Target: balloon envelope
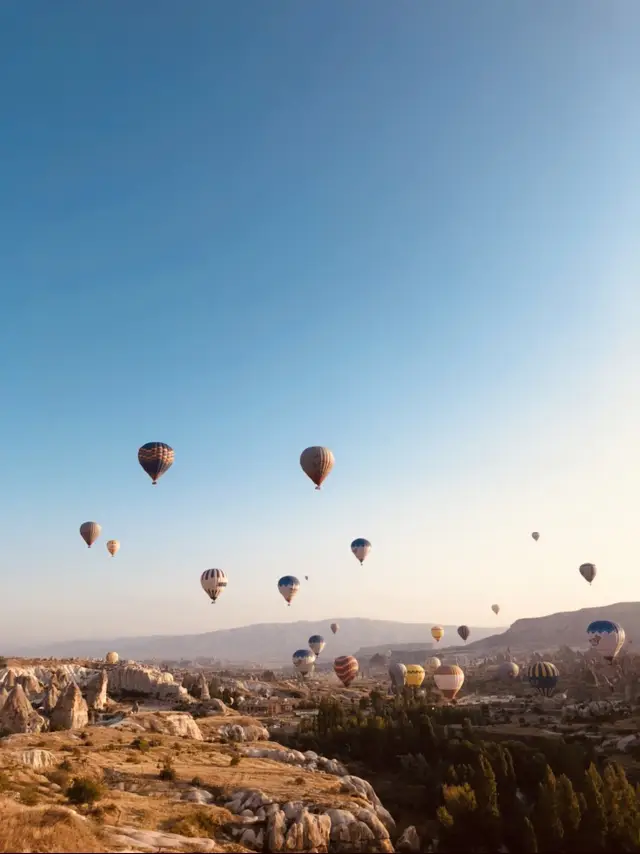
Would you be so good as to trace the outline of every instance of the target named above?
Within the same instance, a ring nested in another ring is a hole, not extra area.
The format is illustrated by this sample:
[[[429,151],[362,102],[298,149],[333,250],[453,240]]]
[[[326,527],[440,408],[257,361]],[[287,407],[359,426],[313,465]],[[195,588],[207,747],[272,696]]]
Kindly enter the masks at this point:
[[[612,661],[619,652],[623,645],[625,640],[625,633],[623,628],[618,624],[609,620],[597,620],[590,623],[587,629],[587,634],[590,646],[595,650],[607,661]]]
[[[444,635],[444,631],[443,627],[439,626],[434,626],[431,630],[431,635],[438,643]]]
[[[513,662],[502,662],[497,670],[500,678],[505,681],[511,681],[517,678],[519,671],[519,666]]]
[[[595,578],[597,573],[597,570],[595,565],[591,563],[584,563],[579,568],[579,572],[588,583],[591,584]]]
[[[293,653],[292,659],[293,664],[297,671],[303,675],[307,675],[313,670],[316,659],[316,657],[312,651],[308,649],[300,649]]]
[[[309,647],[317,657],[325,647],[325,639],[321,636],[316,634],[311,636],[308,641]]]
[[[531,535],[534,540],[537,542],[540,536],[539,532],[535,531],[531,533]]]
[[[335,634],[339,631],[339,624],[338,624],[334,622],[330,626],[332,633]]]
[[[464,673],[458,665],[452,665],[444,664],[439,667],[434,674],[434,681],[438,689],[446,699],[453,700],[464,683]]]
[[[101,526],[95,522],[85,522],[80,527],[80,535],[87,545],[90,548],[100,535],[101,531]]]
[[[289,606],[300,587],[300,581],[296,577],[288,575],[290,576],[284,576],[278,580],[278,590]]]
[[[498,615],[500,610],[500,606],[498,604],[494,604],[491,606],[491,610],[495,613],[494,614]]]
[[[106,544],[106,548],[112,557],[119,551],[120,545],[119,541],[115,540],[109,540]]]
[[[425,671],[423,667],[417,664],[406,665],[406,684],[410,687],[419,688],[423,683],[425,676]]]
[[[406,682],[407,670],[404,664],[397,662],[390,665],[388,671],[391,682],[393,687],[399,690],[399,689],[403,688]]]
[[[320,489],[322,484],[333,468],[335,461],[334,456],[330,449],[320,446],[312,446],[305,449],[300,456],[300,464],[303,471],[312,481],[316,485],[316,489]]]
[[[214,604],[217,599],[227,587],[227,577],[223,570],[215,568],[205,570],[202,574],[200,579],[202,588],[207,594]]]
[[[550,662],[535,662],[529,666],[527,673],[529,682],[541,695],[549,697],[553,694],[559,678],[559,672],[556,666]]]
[[[460,637],[461,637],[465,643],[470,635],[470,631],[469,627],[465,625],[462,625],[458,627],[457,631]]]
[[[106,654],[105,659],[105,663],[109,665],[113,665],[117,664],[119,660],[119,656],[117,652],[111,651]]]
[[[430,673],[435,672],[442,664],[441,660],[437,657],[433,656],[428,659],[425,663],[425,670]]]
[[[352,656],[342,656],[334,659],[334,670],[336,674],[345,687],[347,687],[351,684],[358,674],[359,666],[357,659]]]
[[[161,442],[150,442],[141,446],[138,451],[138,459],[139,463],[145,472],[151,477],[153,485],[156,485],[158,480],[173,464],[175,457],[175,452],[168,444]]]
[[[351,542],[351,551],[360,562],[362,564],[370,552],[372,547],[370,542],[363,538],[358,538]]]

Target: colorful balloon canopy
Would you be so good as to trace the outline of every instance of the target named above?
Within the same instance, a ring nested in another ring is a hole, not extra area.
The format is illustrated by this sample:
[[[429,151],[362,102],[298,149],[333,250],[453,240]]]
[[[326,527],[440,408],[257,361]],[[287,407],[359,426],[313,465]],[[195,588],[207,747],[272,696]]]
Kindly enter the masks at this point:
[[[334,659],[334,671],[344,686],[347,687],[352,683],[358,674],[359,666],[357,659],[352,656],[342,656]]]
[[[559,677],[559,672],[556,666],[550,662],[542,661],[544,662],[536,662],[530,665],[527,672],[529,682],[531,686],[544,696],[551,697],[557,684]]]
[[[400,690],[405,686],[407,674],[407,669],[404,664],[397,662],[391,664],[388,669],[389,676],[393,687],[397,690]]]
[[[300,582],[296,577],[290,575],[279,578],[278,585],[278,590],[290,607],[290,605],[292,600],[298,592],[300,588]]]
[[[106,544],[106,548],[113,558],[120,548],[120,544],[118,540],[110,540]]]
[[[596,566],[592,563],[584,563],[579,567],[579,571],[583,578],[590,584],[592,583],[596,576],[597,572]]]
[[[334,622],[330,626],[330,628],[333,634],[336,634],[339,630],[339,624]]]
[[[118,663],[119,657],[118,653],[114,651],[111,651],[106,654],[105,659],[105,663],[109,665],[114,665]]]
[[[539,540],[540,536],[539,532],[535,531],[531,533],[531,535],[534,540],[537,541]]]
[[[158,480],[173,464],[175,457],[175,452],[168,444],[160,442],[149,442],[140,447],[138,451],[138,461],[145,472],[151,477],[153,485],[156,485]]]
[[[351,550],[352,552],[362,565],[364,561],[370,552],[372,547],[370,542],[363,538],[357,538],[351,542]]]
[[[444,635],[444,628],[441,626],[433,626],[431,629],[431,634],[434,639],[438,642],[441,640]]]
[[[457,632],[461,638],[465,643],[470,635],[470,631],[469,627],[465,625],[458,626]]]
[[[320,446],[312,446],[305,449],[300,456],[300,464],[303,471],[312,481],[316,485],[316,489],[319,490],[322,484],[329,474],[334,466],[335,460],[334,456],[330,449]]]
[[[617,656],[625,641],[625,633],[623,628],[619,624],[609,620],[597,620],[590,623],[586,630],[590,647],[606,660],[610,662]]]
[[[406,665],[406,685],[415,688],[419,688],[423,683],[425,676],[425,671],[423,667],[417,664]]]
[[[446,699],[451,700],[455,699],[464,682],[464,673],[458,665],[443,664],[434,672],[434,681],[437,688]]]
[[[494,614],[498,615],[500,611],[500,607],[498,604],[494,604],[491,606],[491,610],[495,613]]]
[[[324,648],[326,644],[325,639],[320,635],[316,634],[311,636],[308,641],[309,647],[317,657],[321,653]]]
[[[79,530],[82,538],[90,549],[92,544],[97,540],[101,532],[101,526],[95,522],[83,522]]]
[[[314,668],[316,657],[312,651],[308,649],[300,649],[295,651],[292,657],[293,664],[297,671],[304,676],[305,676],[312,672]]]
[[[434,656],[428,659],[425,663],[425,670],[430,673],[435,672],[442,664],[441,660],[438,657]]]
[[[227,587],[227,577],[223,570],[215,568],[211,568],[204,571],[201,576],[200,580],[202,588],[209,597],[214,604],[217,599]]]
[[[519,674],[519,666],[514,662],[510,662],[506,661],[501,663],[498,669],[498,674],[501,679],[505,681],[511,681],[517,678]]]

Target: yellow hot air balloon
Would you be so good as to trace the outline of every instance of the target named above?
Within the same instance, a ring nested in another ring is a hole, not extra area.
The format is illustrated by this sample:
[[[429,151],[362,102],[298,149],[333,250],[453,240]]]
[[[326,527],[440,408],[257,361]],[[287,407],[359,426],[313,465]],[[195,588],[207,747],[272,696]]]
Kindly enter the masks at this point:
[[[405,684],[410,687],[419,688],[423,683],[425,676],[425,671],[422,666],[415,664],[406,665],[406,677]]]
[[[119,660],[119,656],[117,652],[111,651],[106,654],[105,659],[106,664],[113,665],[117,664]]]
[[[434,626],[431,630],[431,634],[436,642],[440,641],[444,635],[444,628],[441,626]]]
[[[120,544],[118,540],[110,540],[106,543],[106,547],[112,557],[118,552],[120,548]]]

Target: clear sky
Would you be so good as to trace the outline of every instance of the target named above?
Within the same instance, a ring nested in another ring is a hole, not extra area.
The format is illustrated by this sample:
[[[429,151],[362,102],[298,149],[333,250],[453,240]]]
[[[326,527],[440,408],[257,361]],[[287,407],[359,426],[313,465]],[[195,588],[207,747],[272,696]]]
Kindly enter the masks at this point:
[[[0,641],[203,631],[254,622],[355,616],[492,625],[491,602],[501,602],[500,622],[594,604],[639,599],[640,271],[640,5],[637,0],[552,2],[392,0],[153,1],[89,3],[84,0],[5,0],[0,5],[0,213],[2,529]],[[154,439],[173,445],[177,461],[155,489],[137,464],[137,447]],[[337,465],[320,494],[299,470],[299,452],[312,443],[332,447]],[[200,572],[214,565],[226,569],[230,586],[213,609],[199,586]],[[276,591],[277,578],[286,572],[309,577],[290,610]],[[103,537],[89,552],[77,533],[85,519],[102,523]],[[357,536],[369,537],[375,549],[362,569],[348,548]],[[585,560],[601,569],[592,589],[577,574]],[[122,541],[121,554],[111,560],[103,544],[112,536]]]

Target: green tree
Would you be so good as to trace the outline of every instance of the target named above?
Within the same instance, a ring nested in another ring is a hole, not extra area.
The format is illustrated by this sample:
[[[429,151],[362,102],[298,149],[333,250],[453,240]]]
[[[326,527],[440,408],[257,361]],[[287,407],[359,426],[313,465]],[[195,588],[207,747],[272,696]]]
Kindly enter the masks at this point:
[[[629,782],[623,769],[618,763],[612,763],[605,767],[603,793],[608,830],[607,847],[614,851],[627,852],[640,850],[640,826],[636,793],[633,787]]]
[[[565,850],[571,852],[580,850],[580,845],[578,832],[581,820],[581,811],[578,797],[569,778],[564,773],[557,778],[556,786],[557,806],[558,813],[564,832],[564,844]]]
[[[563,834],[563,827],[559,816],[556,779],[551,768],[547,766],[544,780],[540,783],[533,813],[533,824],[540,851],[552,854],[562,850]]]
[[[538,846],[536,834],[532,823],[529,818],[525,817],[523,823],[524,828],[521,839],[521,847],[515,849],[521,854],[537,854],[538,850]]]
[[[478,835],[476,819],[478,808],[476,795],[468,783],[461,786],[444,786],[442,792],[445,805],[439,807],[436,814],[440,827],[438,850],[444,852],[474,852],[479,850],[477,846],[481,840]]]
[[[584,774],[583,780],[582,793],[584,803],[581,807],[582,817],[579,830],[579,842],[581,851],[588,851],[596,854],[605,850],[605,846],[607,834],[607,824],[606,809],[603,794],[603,781],[593,762]]]

